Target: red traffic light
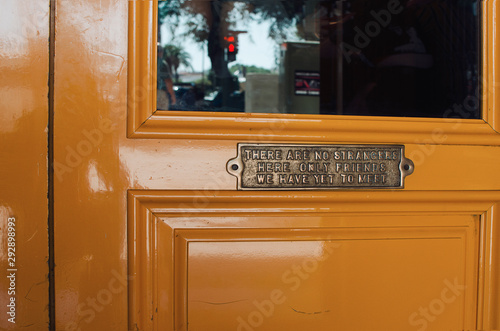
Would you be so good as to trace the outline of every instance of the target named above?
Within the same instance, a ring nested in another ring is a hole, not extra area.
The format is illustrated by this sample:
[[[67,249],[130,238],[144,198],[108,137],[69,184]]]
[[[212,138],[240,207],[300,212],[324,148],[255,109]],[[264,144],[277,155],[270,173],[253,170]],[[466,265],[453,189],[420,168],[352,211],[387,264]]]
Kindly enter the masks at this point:
[[[237,41],[237,36],[230,35],[228,36],[224,36],[224,44],[226,56],[226,58],[225,58],[228,63],[236,60],[236,55],[238,51],[237,47],[238,39]]]

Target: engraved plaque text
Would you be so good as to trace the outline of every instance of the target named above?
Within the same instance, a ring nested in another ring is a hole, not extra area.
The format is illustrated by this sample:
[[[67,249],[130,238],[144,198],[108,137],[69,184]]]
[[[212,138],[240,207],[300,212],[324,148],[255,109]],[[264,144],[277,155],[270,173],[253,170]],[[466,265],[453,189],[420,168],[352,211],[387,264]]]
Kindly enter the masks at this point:
[[[272,190],[345,189],[404,188],[404,178],[413,172],[414,166],[412,161],[404,157],[404,146],[398,145],[294,145],[272,144],[255,144],[239,143],[238,148],[238,156],[227,163],[227,171],[238,178],[238,190]]]

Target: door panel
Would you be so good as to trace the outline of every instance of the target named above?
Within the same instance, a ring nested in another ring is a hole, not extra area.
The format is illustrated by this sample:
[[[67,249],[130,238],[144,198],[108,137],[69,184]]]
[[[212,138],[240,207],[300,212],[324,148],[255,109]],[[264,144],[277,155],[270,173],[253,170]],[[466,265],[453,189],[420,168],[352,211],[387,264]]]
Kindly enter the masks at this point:
[[[213,197],[193,194],[187,192],[131,191],[129,195],[129,256],[133,255],[129,265],[129,272],[134,278],[130,288],[130,323],[144,329],[215,330],[275,329],[279,326],[292,330],[303,330],[305,325],[315,325],[313,329],[326,330],[336,325],[344,329],[410,330],[427,325],[431,329],[473,329],[483,324],[484,315],[478,316],[475,307],[489,306],[482,295],[493,290],[478,272],[481,263],[478,257],[492,254],[480,229],[490,227],[487,215],[489,204],[487,195],[475,193],[463,196],[442,192],[432,202],[428,203],[429,191],[411,195],[375,193],[370,198],[358,193],[325,194],[325,200],[301,194],[294,197],[273,193],[276,203],[270,205],[257,195],[212,191]],[[448,297],[446,288],[454,291],[455,297]]]
[[[496,57],[492,55],[496,44],[494,17],[498,12],[495,1],[485,2],[484,63],[488,65],[484,103],[486,111],[482,120],[367,118],[301,115],[223,114],[188,112],[155,113],[154,63],[156,1],[87,0],[57,1],[55,66],[55,198],[56,312],[57,328],[64,330],[130,330],[209,329],[234,330],[255,311],[253,301],[282,300],[273,289],[281,289],[287,301],[275,306],[275,311],[255,329],[299,328],[308,322],[319,326],[337,324],[346,329],[365,328],[365,321],[383,328],[418,329],[425,319],[429,329],[455,328],[482,329],[499,328],[498,247],[497,206],[500,177],[497,172],[499,140],[495,107]],[[259,142],[404,144],[416,167],[402,191],[318,192],[262,192],[244,193],[235,191],[237,181],[225,171],[227,161],[236,156],[237,142]],[[312,254],[319,254],[318,246],[335,251],[294,291],[280,279],[283,273]],[[453,302],[440,294],[454,280],[467,288]],[[431,324],[420,312],[420,307],[438,312],[443,309],[440,302],[451,301]],[[406,280],[418,286],[407,286]]]
[[[247,238],[225,242],[189,242],[187,259],[187,323],[192,330],[249,329],[275,330],[280,327],[289,330],[331,330],[332,326],[345,330],[373,329],[386,330],[409,330],[426,319],[418,313],[418,308],[432,299],[439,298],[440,291],[452,282],[465,284],[462,274],[464,273],[463,238],[455,237],[457,233],[433,231],[434,235],[449,236],[448,238],[416,238],[411,228],[394,236],[394,228],[372,231],[320,231],[327,236],[338,232],[339,239],[307,241],[304,237],[299,241],[289,235],[276,233],[275,241],[259,241],[265,238]],[[465,292],[462,297],[445,308],[450,311],[431,324],[435,330],[467,328],[474,316],[464,316],[463,306],[474,306],[473,300],[466,301]],[[434,313],[445,313],[444,303],[440,302],[433,309]],[[405,235],[414,239],[398,238]],[[244,237],[246,231],[240,231]]]
[[[48,145],[49,91],[49,41],[50,13],[49,0],[6,0],[1,2],[0,25],[0,153],[0,264],[2,276],[0,283],[0,330],[18,330],[22,327],[26,330],[40,330],[47,329],[49,321],[49,272],[48,221],[49,213],[47,193],[48,185]]]

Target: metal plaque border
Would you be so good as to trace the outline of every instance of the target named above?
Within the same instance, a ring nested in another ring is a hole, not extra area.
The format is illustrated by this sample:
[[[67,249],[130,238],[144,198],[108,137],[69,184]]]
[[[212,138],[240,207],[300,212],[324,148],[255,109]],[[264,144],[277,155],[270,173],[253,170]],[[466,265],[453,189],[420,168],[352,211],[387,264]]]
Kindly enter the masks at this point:
[[[401,190],[405,188],[405,178],[414,172],[414,165],[413,161],[405,157],[405,146],[397,144],[392,145],[390,144],[288,144],[250,143],[237,143],[237,156],[229,160],[226,165],[226,169],[228,173],[237,178],[237,191],[321,191],[344,190]],[[398,168],[400,172],[400,186],[348,186],[342,187],[338,186],[330,187],[273,187],[269,188],[263,187],[242,187],[242,174],[244,169],[244,165],[242,151],[244,147],[264,147],[262,146],[277,147],[290,147],[323,148],[327,147],[356,148],[396,148],[400,150],[401,159]],[[406,165],[407,169],[403,169]]]

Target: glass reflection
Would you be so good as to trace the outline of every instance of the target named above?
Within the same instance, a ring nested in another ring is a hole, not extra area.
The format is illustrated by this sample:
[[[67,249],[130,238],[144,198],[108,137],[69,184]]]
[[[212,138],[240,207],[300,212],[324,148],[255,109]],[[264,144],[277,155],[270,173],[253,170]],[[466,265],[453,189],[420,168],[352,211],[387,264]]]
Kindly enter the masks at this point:
[[[223,0],[203,1],[174,0],[159,2],[158,93],[158,110],[180,110],[349,115],[439,117],[480,118],[480,91],[479,86],[480,64],[480,3],[472,0],[358,0],[336,1],[302,0],[253,0],[237,1]]]

